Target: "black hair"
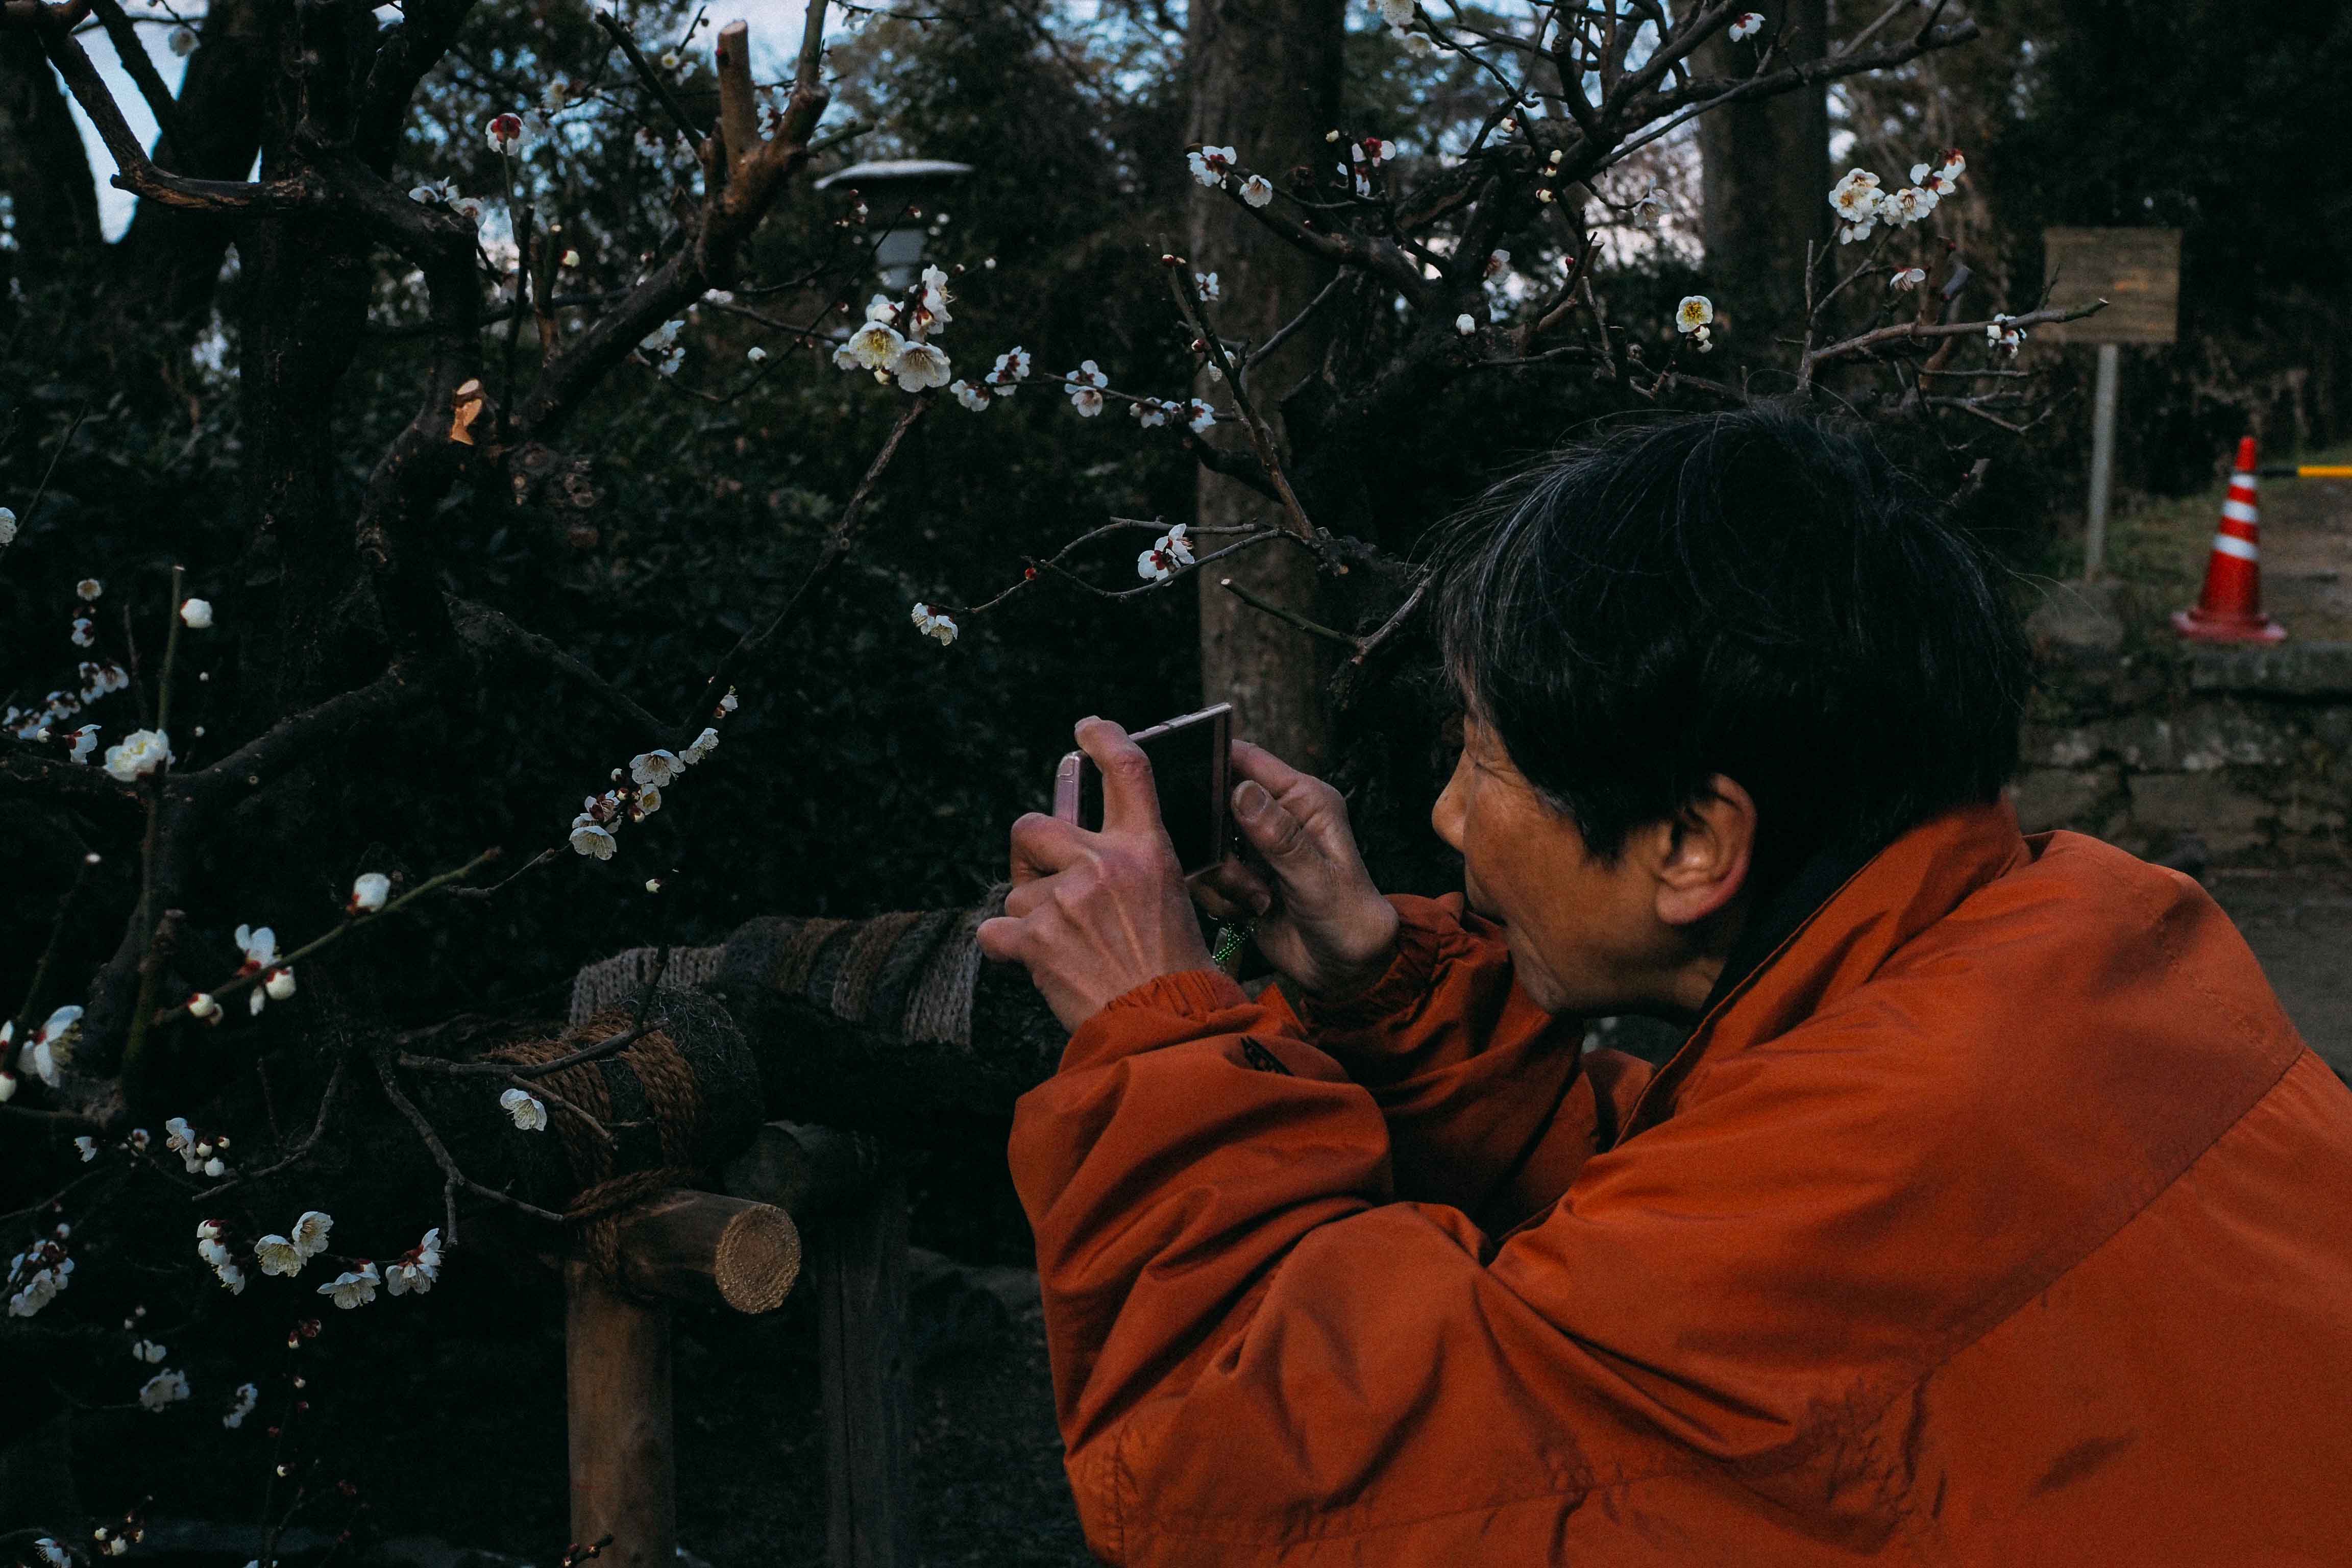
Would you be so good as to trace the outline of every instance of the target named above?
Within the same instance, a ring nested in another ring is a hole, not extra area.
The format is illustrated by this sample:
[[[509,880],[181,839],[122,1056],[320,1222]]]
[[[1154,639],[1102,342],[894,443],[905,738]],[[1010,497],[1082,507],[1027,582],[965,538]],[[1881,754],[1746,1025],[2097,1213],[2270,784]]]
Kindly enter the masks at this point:
[[[2032,682],[2031,653],[1992,562],[1861,428],[1763,405],[1720,415],[1672,416],[1627,426],[1570,447],[1491,490],[1439,535],[1433,606],[1438,647],[1461,699],[1550,807],[1573,820],[1591,854],[1614,859],[1633,828],[1673,816],[1700,799],[1712,774],[1736,779],[1758,803],[1755,879],[1769,886],[1817,852],[1870,853],[1941,810],[1994,799],[2017,767],[2020,716]]]

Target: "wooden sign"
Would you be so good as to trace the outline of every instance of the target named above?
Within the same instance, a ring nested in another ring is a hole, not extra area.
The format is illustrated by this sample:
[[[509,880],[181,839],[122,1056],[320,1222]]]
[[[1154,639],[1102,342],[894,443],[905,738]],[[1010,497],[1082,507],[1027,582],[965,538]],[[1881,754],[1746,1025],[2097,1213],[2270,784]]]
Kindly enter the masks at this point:
[[[2177,228],[2053,228],[2045,230],[2045,278],[2052,307],[2068,308],[2105,298],[2108,307],[2084,319],[2045,327],[2040,334],[2052,341],[2072,343],[2171,343],[2177,340],[2180,233]]]

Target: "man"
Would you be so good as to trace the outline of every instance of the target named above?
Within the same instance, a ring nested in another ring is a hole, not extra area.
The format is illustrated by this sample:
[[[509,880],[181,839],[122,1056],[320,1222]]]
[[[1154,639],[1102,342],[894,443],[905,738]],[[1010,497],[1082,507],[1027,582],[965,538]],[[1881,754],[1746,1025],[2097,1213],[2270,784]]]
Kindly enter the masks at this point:
[[[1257,939],[1280,980],[1255,1000],[1211,963],[1138,748],[1099,719],[1076,733],[1107,778],[1102,833],[1033,816],[1016,824],[1007,913],[980,929],[989,956],[1023,962],[1072,1035],[1057,1075],[1019,1101],[1009,1157],[1036,1237],[1066,1462],[1091,1548],[1107,1562],[1158,1564],[2223,1564],[2352,1563],[2352,1095],[2299,1040],[2241,939],[2194,882],[2077,834],[2021,835],[2000,792],[2013,765],[2027,657],[1988,566],[1862,437],[1776,413],[1648,424],[1571,451],[1494,498],[1447,540],[1434,599],[1442,649],[1466,710],[1462,756],[1433,821],[1464,859],[1464,891],[1435,900],[1374,892],[1332,789],[1242,743],[1234,809],[1265,872],[1228,865],[1202,901],[1263,909]],[[1656,1075],[1611,1052],[1580,1053],[1580,1017],[1635,1011],[1693,1023],[1688,1043]]]

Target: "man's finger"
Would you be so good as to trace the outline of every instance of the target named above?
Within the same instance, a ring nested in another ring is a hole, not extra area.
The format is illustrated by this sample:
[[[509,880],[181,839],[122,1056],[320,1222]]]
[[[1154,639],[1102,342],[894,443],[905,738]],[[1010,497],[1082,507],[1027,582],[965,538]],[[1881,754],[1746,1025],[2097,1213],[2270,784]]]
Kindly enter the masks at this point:
[[[1237,921],[1263,914],[1272,902],[1272,889],[1257,872],[1232,857],[1195,876],[1191,881],[1196,902],[1220,921]]]
[[[1023,923],[1017,919],[996,917],[981,922],[976,931],[977,942],[984,956],[995,962],[1020,962],[1020,942]]]
[[[1017,886],[1058,871],[1084,858],[1087,835],[1075,825],[1033,811],[1016,820],[1011,833],[1011,879]]]
[[[1076,725],[1076,739],[1101,773],[1104,793],[1104,832],[1165,835],[1150,759],[1118,723],[1092,716]]]
[[[1267,789],[1255,781],[1246,779],[1234,787],[1232,811],[1247,841],[1269,864],[1277,866],[1286,859],[1315,847],[1304,824],[1283,806]]]
[[[1269,751],[1248,741],[1236,739],[1229,743],[1233,771],[1242,778],[1255,780],[1274,795],[1280,795],[1300,782],[1311,780],[1312,776],[1292,766]]]

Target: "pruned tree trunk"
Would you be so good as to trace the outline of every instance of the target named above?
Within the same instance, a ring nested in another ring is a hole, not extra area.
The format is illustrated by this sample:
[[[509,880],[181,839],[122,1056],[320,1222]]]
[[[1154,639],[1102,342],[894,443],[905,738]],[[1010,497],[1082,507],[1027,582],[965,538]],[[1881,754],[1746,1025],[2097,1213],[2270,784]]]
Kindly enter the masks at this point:
[[[1816,84],[1789,92],[1737,101],[1702,118],[1703,231],[1708,281],[1718,310],[1725,346],[1743,361],[1780,358],[1775,339],[1802,336],[1808,242],[1818,251],[1832,237],[1826,86]],[[1775,68],[1822,59],[1828,33],[1828,0],[1792,0],[1769,12],[1763,34],[1738,45],[1718,34],[1701,47],[1700,57],[1708,74],[1742,79],[1755,70],[1758,50],[1770,44]]]
[[[1193,89],[1189,142],[1242,149],[1265,160],[1306,161],[1325,152],[1324,135],[1339,123],[1345,14],[1339,0],[1201,0],[1191,8],[1188,47]],[[1218,587],[1214,578],[1227,575],[1262,598],[1321,620],[1316,563],[1303,550],[1265,546],[1220,563],[1204,575],[1199,594],[1203,700],[1234,703],[1234,731],[1314,772],[1325,763],[1328,732],[1321,692],[1331,664],[1329,646],[1255,609]],[[1190,211],[1190,253],[1195,269],[1219,273],[1223,299],[1215,317],[1223,335],[1261,343],[1314,298],[1330,269],[1265,231],[1221,194],[1195,186]],[[1195,526],[1202,529],[1279,523],[1278,508],[1245,485],[1204,471],[1199,482]],[[1277,396],[1319,363],[1324,339],[1311,325],[1293,338],[1251,378],[1260,408],[1281,432]],[[1224,406],[1231,401],[1211,384],[1202,392]]]

